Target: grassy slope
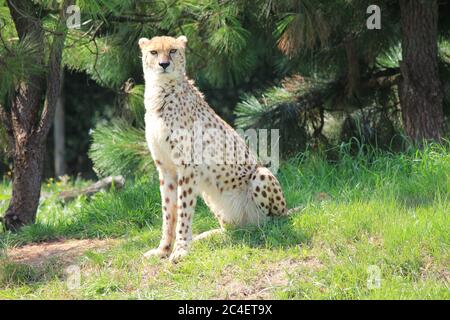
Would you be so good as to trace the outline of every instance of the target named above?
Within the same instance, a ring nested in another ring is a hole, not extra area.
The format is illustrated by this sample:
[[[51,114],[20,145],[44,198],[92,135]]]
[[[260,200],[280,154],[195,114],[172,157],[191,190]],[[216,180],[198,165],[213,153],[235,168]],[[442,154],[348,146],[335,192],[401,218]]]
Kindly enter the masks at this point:
[[[103,252],[88,251],[76,261],[82,272],[81,288],[74,290],[67,289],[63,263],[52,260],[40,267],[32,267],[11,262],[5,255],[0,261],[0,298],[199,298],[228,297],[318,299],[433,298],[450,299],[449,291],[450,153],[449,148],[428,147],[424,152],[412,151],[405,155],[381,154],[352,158],[344,152],[337,163],[331,164],[314,155],[308,154],[284,164],[279,174],[290,206],[304,205],[304,210],[286,219],[276,219],[262,228],[249,228],[242,230],[229,230],[224,234],[194,244],[190,255],[176,266],[155,258],[145,262],[141,257],[142,253],[158,244],[161,224],[158,186],[150,179],[130,183],[123,191],[99,194],[89,201],[80,198],[65,208],[52,198],[41,204],[38,225],[26,228],[18,235],[0,234],[0,246],[4,248],[28,242],[63,237],[71,238],[112,237],[121,239],[113,247]],[[204,205],[200,204],[194,219],[194,232],[198,233],[216,227],[216,223]],[[370,265],[381,269],[381,287],[373,289],[367,287]],[[0,200],[0,212],[6,204]],[[5,186],[0,187],[0,194],[5,193]]]

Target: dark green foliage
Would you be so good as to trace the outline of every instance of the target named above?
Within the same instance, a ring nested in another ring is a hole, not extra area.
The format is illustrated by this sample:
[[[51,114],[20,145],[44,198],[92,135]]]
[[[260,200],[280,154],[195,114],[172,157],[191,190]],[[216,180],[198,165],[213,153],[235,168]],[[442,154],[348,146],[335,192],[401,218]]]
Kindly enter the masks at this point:
[[[127,81],[123,87],[123,100],[120,102],[124,109],[122,115],[128,122],[133,124],[137,127],[142,129],[145,125],[144,120],[145,112],[144,99],[144,95],[145,85],[134,85],[134,82]]]
[[[258,21],[258,5],[242,1],[221,3],[210,1],[153,1],[143,2],[123,1],[125,2],[113,1],[104,6],[90,1],[80,2],[81,9],[94,19],[80,30],[72,30],[65,55],[65,63],[72,69],[86,72],[103,85],[118,88],[130,77],[141,80],[142,74],[139,49],[137,43],[140,37],[151,37],[164,34],[173,36],[184,34],[188,37],[188,71],[205,86],[220,87],[231,87],[248,82],[254,76],[259,73],[273,54],[274,41],[270,37],[271,30]],[[94,40],[79,40],[83,33],[92,29],[96,30]],[[267,50],[259,50],[263,46]]]
[[[36,44],[26,38],[24,41],[14,42],[10,45],[0,45],[0,103],[6,103],[11,90],[22,80],[33,75],[42,75],[45,73],[45,69],[41,66],[34,64],[30,58],[30,56],[36,55],[38,50]]]
[[[154,167],[147,145],[145,141],[144,131],[140,129],[136,129],[121,121],[116,121],[98,126],[92,133],[92,143],[89,154],[94,163],[94,169],[99,176],[116,175],[129,175],[150,173]]]

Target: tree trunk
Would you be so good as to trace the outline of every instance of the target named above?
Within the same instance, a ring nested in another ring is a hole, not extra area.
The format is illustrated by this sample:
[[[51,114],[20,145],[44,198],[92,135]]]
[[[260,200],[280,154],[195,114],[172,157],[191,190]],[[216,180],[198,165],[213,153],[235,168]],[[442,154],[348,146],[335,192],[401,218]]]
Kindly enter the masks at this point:
[[[33,223],[39,202],[43,152],[40,149],[39,139],[34,139],[35,127],[38,118],[39,108],[44,90],[45,76],[34,74],[20,82],[12,98],[10,115],[8,115],[10,130],[10,136],[13,141],[13,172],[12,197],[4,218],[6,230],[16,230],[26,224]],[[36,7],[32,2],[8,0],[8,4],[20,41],[31,41],[39,49],[29,57],[37,65],[43,65],[44,49],[44,34],[36,14]]]
[[[34,223],[37,209],[39,204],[40,193],[42,174],[45,146],[35,139],[27,139],[23,141],[19,141],[15,144],[15,148],[13,156],[14,166],[13,172],[12,197],[4,218],[7,230],[16,230],[25,225]]]
[[[54,121],[53,138],[54,136],[54,168],[55,176],[58,177],[65,175],[66,171],[65,160],[65,126],[64,97],[62,89],[61,94],[57,101],[56,106]],[[64,81],[63,78],[63,72],[61,72],[61,87]]]
[[[348,98],[357,95],[358,90],[360,85],[361,78],[360,80],[360,68],[358,56],[358,53],[355,46],[354,40],[349,36],[344,42],[345,52],[346,50],[347,66],[347,87],[346,89]]]
[[[400,65],[402,77],[399,87],[399,94],[402,112],[403,123],[406,134],[415,142],[420,143],[424,140],[434,140],[439,141],[443,134],[444,128],[442,99],[443,95],[439,77],[438,64],[437,34],[438,22],[438,7],[437,0],[400,0],[402,35],[402,61]]]

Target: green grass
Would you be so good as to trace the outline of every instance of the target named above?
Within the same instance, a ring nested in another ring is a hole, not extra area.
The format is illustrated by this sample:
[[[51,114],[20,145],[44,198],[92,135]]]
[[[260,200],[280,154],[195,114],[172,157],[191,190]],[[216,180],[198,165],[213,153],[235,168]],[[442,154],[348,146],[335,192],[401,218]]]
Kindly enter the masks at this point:
[[[98,194],[90,199],[80,198],[65,206],[54,196],[41,203],[37,224],[23,229],[19,234],[0,233],[0,299],[30,298],[97,299],[173,299],[244,298],[305,299],[449,299],[450,165],[450,146],[429,145],[423,151],[411,150],[403,154],[392,154],[373,151],[351,157],[342,147],[338,161],[328,162],[321,155],[306,153],[283,164],[278,176],[284,188],[289,206],[303,206],[302,210],[288,218],[274,220],[260,228],[230,229],[225,233],[194,244],[188,257],[177,265],[159,259],[142,260],[142,253],[158,244],[161,226],[159,194],[156,178],[150,177],[128,182],[124,190]],[[46,260],[40,266],[14,262],[7,254],[7,249],[28,243],[61,238],[116,238],[115,244],[102,251],[88,250],[69,264],[75,264],[82,271],[79,289],[68,289],[66,269],[68,263],[57,259]],[[194,234],[217,227],[217,223],[201,201],[194,219]],[[381,275],[380,287],[373,288],[367,285],[371,268],[378,268]],[[0,195],[10,192],[6,180],[0,187]],[[5,209],[7,201],[0,198],[0,210]]]

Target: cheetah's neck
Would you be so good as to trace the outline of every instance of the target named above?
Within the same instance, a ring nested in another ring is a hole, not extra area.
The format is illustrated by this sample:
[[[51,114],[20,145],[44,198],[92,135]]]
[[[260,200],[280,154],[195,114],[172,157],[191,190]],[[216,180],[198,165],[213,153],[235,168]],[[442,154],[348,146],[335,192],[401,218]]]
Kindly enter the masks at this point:
[[[159,81],[156,79],[151,79],[149,82],[146,78],[144,100],[145,104],[146,112],[150,112],[159,111],[164,105],[164,103],[170,95],[174,93],[180,86],[180,81],[173,80],[167,81]]]
[[[203,97],[195,87],[192,81],[186,77],[179,79],[146,78],[144,99],[146,112],[152,113],[160,111],[166,104],[174,100],[173,96],[183,96],[185,97],[192,94],[197,95],[203,99]]]

